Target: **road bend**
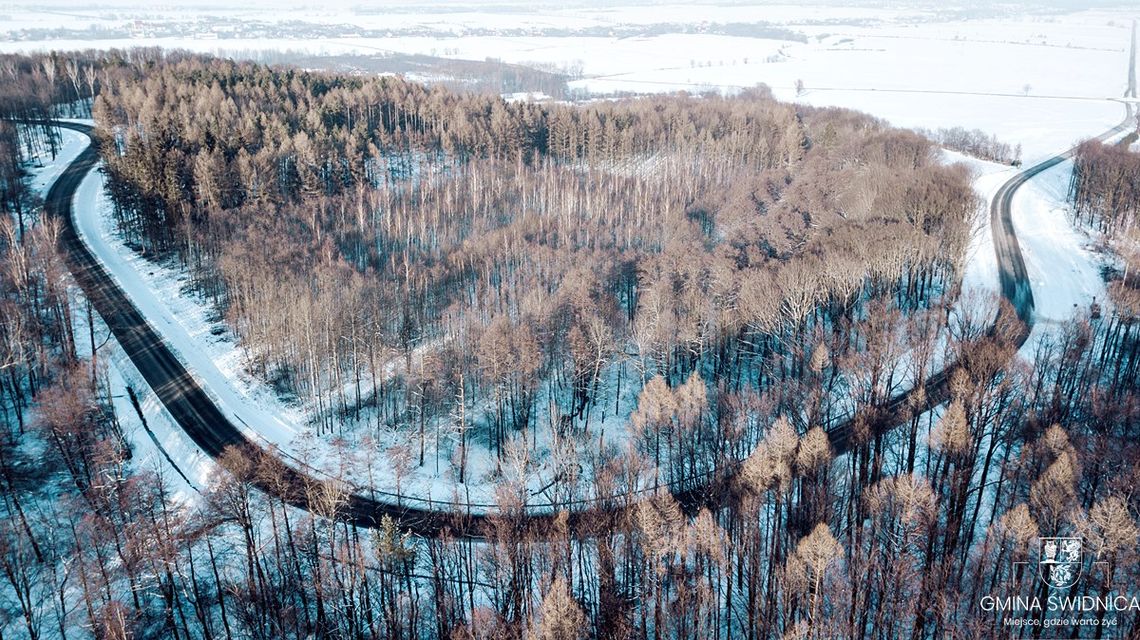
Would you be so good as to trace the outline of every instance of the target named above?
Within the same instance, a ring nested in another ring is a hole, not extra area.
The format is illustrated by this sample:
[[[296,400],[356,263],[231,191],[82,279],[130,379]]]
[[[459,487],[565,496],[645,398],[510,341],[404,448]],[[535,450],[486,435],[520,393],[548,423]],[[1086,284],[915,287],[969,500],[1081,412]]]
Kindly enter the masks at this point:
[[[433,503],[426,507],[404,503],[426,504],[414,498],[384,497],[337,482],[309,468],[298,468],[276,452],[256,443],[219,408],[80,237],[76,226],[74,200],[79,185],[99,161],[97,139],[90,125],[58,121],[58,126],[84,133],[93,141],[66,169],[47,192],[44,212],[62,221],[61,243],[70,272],[134,365],[186,435],[205,453],[218,461],[229,448],[273,471],[246,478],[252,485],[284,503],[323,516],[349,521],[361,527],[375,528],[387,516],[402,529],[424,537],[453,536],[485,539],[492,527],[506,523],[523,534],[539,537],[552,530],[554,513],[546,511],[493,514],[471,511],[463,504]],[[1011,309],[1016,315],[1018,348],[1027,340],[1033,321],[1033,296],[1011,218],[1012,197],[1029,179],[1072,157],[1075,148],[1023,170],[1001,186],[990,205],[990,218],[998,262],[1002,297],[1009,302],[995,322],[995,327]],[[947,400],[950,375],[955,363],[926,379],[922,402],[915,397],[916,389],[899,394],[884,406],[865,411],[828,430],[834,453],[841,456],[851,448],[853,424],[871,425],[872,432],[883,433],[905,422],[909,411],[930,409]],[[672,493],[688,514],[706,507],[714,510],[740,498],[740,491],[735,479],[741,464],[733,461],[707,479]],[[582,501],[566,515],[570,533],[583,538],[629,516],[631,511],[648,492],[611,499]],[[1126,105],[1128,114],[1124,122],[1098,137],[1103,140],[1123,132],[1132,123],[1132,105]]]

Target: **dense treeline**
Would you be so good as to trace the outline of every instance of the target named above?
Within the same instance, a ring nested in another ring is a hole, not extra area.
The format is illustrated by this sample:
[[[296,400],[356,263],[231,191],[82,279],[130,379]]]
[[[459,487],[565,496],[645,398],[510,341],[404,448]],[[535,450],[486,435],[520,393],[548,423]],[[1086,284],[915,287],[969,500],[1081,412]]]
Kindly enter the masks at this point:
[[[348,481],[313,483],[311,513],[299,512],[251,487],[281,479],[280,460],[228,454],[189,505],[166,466],[151,471],[135,463],[109,399],[99,332],[72,299],[51,222],[31,218],[23,235],[7,202],[0,239],[3,378],[15,377],[0,397],[3,512],[0,522],[0,633],[5,637],[190,638],[912,638],[1038,637],[1033,628],[1008,628],[979,599],[1048,594],[1035,574],[1039,536],[1080,536],[1085,544],[1081,581],[1064,595],[1136,596],[1140,425],[1137,255],[1124,254],[1124,274],[1108,286],[1113,304],[1100,319],[1078,318],[1039,340],[1030,358],[1010,364],[1016,327],[988,324],[993,310],[972,304],[946,309],[973,205],[961,171],[935,166],[928,143],[851,112],[794,109],[755,95],[735,99],[660,99],[583,108],[605,130],[611,117],[642,109],[705,124],[734,120],[702,110],[750,113],[766,142],[676,122],[691,150],[663,136],[626,154],[619,145],[534,147],[528,154],[452,148],[426,137],[376,149],[377,176],[335,191],[248,196],[250,182],[222,173],[246,194],[221,207],[192,180],[179,212],[167,213],[163,195],[125,176],[168,175],[114,166],[124,160],[182,153],[192,167],[202,155],[183,150],[175,127],[155,138],[143,118],[116,132],[108,161],[117,176],[123,226],[142,247],[183,257],[201,288],[223,305],[267,377],[342,407],[345,421],[370,395],[412,429],[448,412],[486,433],[536,423],[540,394],[572,416],[567,429],[591,432],[591,414],[617,411],[615,399],[637,395],[628,444],[578,451],[552,489],[570,499],[589,494],[632,513],[572,539],[564,515],[543,531],[522,525],[534,452],[514,439],[505,445],[495,524],[488,540],[410,538],[392,521],[371,532],[340,521]],[[898,389],[953,360],[949,405],[888,431],[857,422],[848,454],[836,458],[824,430],[846,412],[868,416]],[[640,500],[630,490],[732,459],[744,461],[718,510],[686,514],[666,491]],[[104,74],[105,86],[170,72],[152,61],[125,64]],[[1138,633],[1135,612],[1089,613],[1120,636]],[[258,175],[270,183],[292,171],[285,153]],[[1112,637],[1084,625],[1050,630],[1071,637]],[[398,376],[383,376],[385,352],[405,363]],[[534,111],[547,123],[563,108]]]
[[[304,50],[219,49],[217,53],[220,57],[272,65],[286,65],[308,69],[316,69],[353,74],[394,74],[432,78],[432,82],[455,91],[496,95],[536,92],[558,100],[567,97],[567,80],[581,77],[581,64],[571,65],[531,62],[524,64],[513,64],[494,58],[479,60],[467,60],[418,54],[402,54],[393,52],[375,56],[315,54]]]
[[[0,209],[0,332],[0,407],[6,426],[15,427],[15,434],[25,433],[30,399],[51,382],[58,371],[75,365],[77,354],[67,270],[57,247],[61,228],[56,221],[38,221],[38,195],[27,188],[25,168],[54,159],[60,144],[59,130],[45,122],[52,117],[90,115],[89,104],[97,85],[95,78],[107,59],[94,53],[53,54],[34,57],[0,54]],[[7,458],[3,465],[6,479],[13,470]],[[19,439],[7,438],[4,447],[14,446]]]
[[[0,530],[0,636],[40,638],[47,632],[46,620],[56,615],[52,628],[63,638],[75,633],[62,615],[75,604],[63,595],[77,543],[74,536],[85,529],[87,520],[79,513],[110,513],[114,496],[103,480],[125,477],[130,451],[110,412],[98,367],[78,355],[88,333],[80,318],[90,318],[75,303],[66,266],[58,248],[61,226],[55,221],[39,219],[38,197],[26,184],[25,168],[53,159],[60,145],[59,131],[40,122],[52,116],[86,114],[82,101],[90,96],[91,86],[82,81],[94,62],[89,55],[28,57],[0,56],[0,331],[0,492],[3,496]],[[116,533],[120,548],[127,544],[126,530]]]
[[[982,159],[1005,164],[1021,164],[1021,144],[1013,145],[1000,141],[996,136],[977,129],[969,130],[962,127],[940,128],[936,131],[920,130],[921,133],[941,146],[975,157]]]
[[[1107,145],[1095,140],[1088,140],[1079,145],[1074,156],[1074,166],[1069,189],[1069,197],[1073,203],[1078,221],[1096,228],[1102,233],[1115,235],[1135,228],[1140,211],[1140,153],[1130,152],[1126,146]]]

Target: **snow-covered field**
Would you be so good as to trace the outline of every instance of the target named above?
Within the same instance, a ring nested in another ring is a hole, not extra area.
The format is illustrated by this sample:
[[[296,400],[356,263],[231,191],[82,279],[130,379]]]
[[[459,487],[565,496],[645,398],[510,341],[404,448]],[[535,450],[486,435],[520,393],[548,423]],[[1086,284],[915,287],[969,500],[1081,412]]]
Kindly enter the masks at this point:
[[[822,106],[842,106],[868,111],[898,126],[932,128],[955,126],[981,129],[1011,144],[1023,144],[1027,162],[1043,157],[1079,138],[1101,131],[1119,120],[1120,108],[1107,99],[1123,95],[1131,21],[1140,11],[1124,9],[1083,11],[1067,14],[1032,12],[1030,8],[992,9],[984,19],[965,19],[949,10],[879,7],[696,4],[652,6],[558,7],[509,3],[493,12],[474,13],[470,8],[439,5],[418,9],[390,2],[383,11],[355,12],[336,6],[287,12],[254,7],[200,10],[149,9],[141,12],[79,10],[61,14],[29,7],[12,7],[0,29],[0,51],[159,46],[214,53],[266,50],[291,50],[322,54],[413,53],[468,60],[501,59],[507,62],[581,67],[582,75],[569,86],[592,93],[733,90],[765,83],[780,97]],[[191,22],[202,15],[233,22],[294,20],[300,24],[382,30],[391,37],[272,36],[238,37],[226,32],[170,37],[147,37],[145,25],[170,20]],[[603,35],[608,28],[674,24],[703,25],[761,22],[806,36],[808,42],[698,33],[665,33],[632,37]],[[140,37],[111,40],[4,40],[21,29],[133,24]],[[423,30],[452,35],[424,37]],[[588,37],[572,31],[593,27]]]

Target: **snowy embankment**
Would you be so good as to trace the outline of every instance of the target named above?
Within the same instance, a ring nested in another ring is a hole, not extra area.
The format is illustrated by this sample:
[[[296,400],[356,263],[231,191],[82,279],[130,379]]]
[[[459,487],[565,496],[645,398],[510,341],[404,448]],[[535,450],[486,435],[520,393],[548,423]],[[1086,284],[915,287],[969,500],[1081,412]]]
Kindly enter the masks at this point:
[[[972,184],[980,203],[973,225],[972,235],[964,257],[963,289],[965,296],[988,297],[999,294],[998,263],[993,242],[993,231],[989,216],[989,204],[1003,183],[1017,173],[1018,169],[1007,165],[978,159],[944,149],[943,156],[946,163],[963,163],[970,168],[973,178]]]
[[[309,425],[314,414],[313,407],[288,402],[276,395],[272,387],[246,371],[247,354],[214,309],[187,289],[188,275],[176,264],[159,264],[145,259],[121,241],[101,171],[91,171],[77,190],[74,203],[78,233],[219,408],[256,443],[276,447],[290,465],[322,474],[324,468],[341,472],[365,494],[375,489],[375,494],[400,493],[402,503],[454,502],[458,496],[476,508],[494,503],[494,483],[480,481],[491,474],[496,464],[490,453],[479,447],[470,447],[468,467],[474,481],[465,486],[456,482],[451,459],[446,453],[437,468],[430,452],[424,468],[411,464],[398,484],[385,453],[391,445],[408,444],[408,433],[380,433],[370,445],[358,447],[334,441],[318,441]],[[111,382],[120,384],[114,391],[126,404],[118,408],[120,415],[135,413],[123,390],[128,384],[136,391],[161,450],[155,452],[177,467],[195,488],[203,488],[214,465],[174,423],[131,363],[116,346],[114,362],[118,370]],[[531,486],[540,486],[536,476]]]
[[[42,198],[46,196],[51,187],[66,168],[88,145],[88,138],[80,133],[62,128],[60,146],[54,159],[46,155],[31,158],[24,168],[28,176],[27,181],[28,187]]]
[[[110,201],[104,189],[104,176],[98,169],[88,174],[76,192],[74,206],[78,233],[105,266],[110,274],[188,368],[219,407],[239,425],[246,425],[247,435],[260,442],[290,441],[295,435],[286,406],[257,395],[254,383],[239,376],[236,363],[241,354],[232,344],[212,333],[211,311],[203,305],[194,305],[181,291],[186,275],[148,263],[116,239]],[[118,416],[138,416],[125,393],[128,385],[135,390],[151,431],[161,450],[154,452],[160,461],[175,465],[195,489],[204,488],[214,464],[182,431],[147,385],[138,371],[113,340],[111,383],[123,385],[113,389]],[[152,435],[133,438],[134,443],[145,445]],[[250,423],[258,425],[258,431],[249,427]]]
[[[104,188],[104,176],[97,169],[88,175],[77,190],[75,202],[77,229],[81,237],[103,263],[119,285],[204,387],[219,406],[240,425],[245,425],[247,434],[269,443],[287,443],[297,436],[298,416],[281,403],[264,396],[265,390],[258,387],[256,381],[242,373],[240,356],[230,338],[216,330],[219,323],[210,319],[215,314],[203,304],[197,304],[181,291],[189,279],[185,273],[149,262],[118,240],[110,199]],[[250,425],[257,424],[256,432]]]
[[[108,385],[115,414],[132,448],[132,464],[138,469],[152,471],[166,478],[168,487],[179,499],[188,499],[205,485],[213,464],[184,435],[165,408],[156,398],[96,313],[93,319],[95,348],[101,375]],[[42,199],[66,168],[89,144],[88,136],[69,129],[61,129],[61,146],[55,158],[36,158],[25,167],[29,187]],[[88,321],[87,308],[78,292],[78,300],[72,306],[75,327],[85,327]],[[90,358],[93,346],[84,331],[77,333],[76,349],[80,357]],[[142,413],[142,420],[130,400],[127,387],[136,391]]]
[[[1055,329],[1057,325],[1090,310],[1092,304],[1107,305],[1104,270],[1113,264],[1114,257],[1102,248],[1102,243],[1087,231],[1074,225],[1067,196],[1073,163],[1065,161],[1038,175],[1017,192],[1012,203],[1012,219],[1023,253],[1034,296],[1035,308],[1035,326],[1021,353],[1028,357],[1042,337]],[[1123,134],[1108,141],[1116,142]]]

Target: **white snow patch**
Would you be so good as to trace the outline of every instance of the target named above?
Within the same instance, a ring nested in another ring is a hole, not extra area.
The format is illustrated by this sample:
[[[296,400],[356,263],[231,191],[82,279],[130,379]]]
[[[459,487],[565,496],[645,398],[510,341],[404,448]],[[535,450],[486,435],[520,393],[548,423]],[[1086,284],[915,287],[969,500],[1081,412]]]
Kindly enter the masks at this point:
[[[1024,257],[1033,292],[1035,307],[1035,325],[1026,348],[1059,323],[1069,320],[1075,313],[1088,311],[1093,301],[1105,302],[1105,282],[1100,269],[1106,257],[1096,252],[1094,240],[1086,233],[1075,228],[1070,221],[1066,198],[1073,162],[1066,161],[1040,174],[1028,182],[1015,194],[1012,204],[1012,219]]]
[[[51,187],[66,168],[88,145],[88,140],[87,136],[79,132],[68,129],[58,129],[61,133],[61,145],[54,160],[49,155],[41,157],[37,156],[26,161],[24,168],[29,175],[28,184],[33,191],[44,198]]]

